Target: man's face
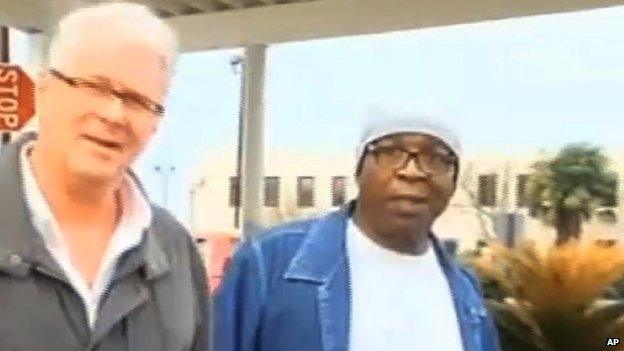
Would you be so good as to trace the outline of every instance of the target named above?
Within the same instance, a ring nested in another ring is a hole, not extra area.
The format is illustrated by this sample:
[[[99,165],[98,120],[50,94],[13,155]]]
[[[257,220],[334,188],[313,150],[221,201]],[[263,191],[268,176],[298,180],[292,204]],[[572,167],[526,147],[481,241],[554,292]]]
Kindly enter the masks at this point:
[[[401,235],[424,228],[429,229],[435,219],[444,211],[454,191],[454,183],[453,178],[456,171],[451,151],[437,138],[428,135],[411,133],[389,136],[373,143],[373,150],[366,153],[358,180],[360,191],[359,201],[366,210],[362,212],[366,221],[378,235]],[[436,174],[424,172],[411,158],[402,168],[391,167],[392,160],[397,158],[391,153],[401,152],[396,149],[417,153],[421,166],[434,165],[437,170]],[[440,173],[439,169],[447,169]]]
[[[47,151],[45,157],[62,163],[68,172],[89,178],[105,180],[117,177],[128,167],[142,150],[155,131],[159,118],[156,114],[127,100],[88,86],[74,86],[49,72],[41,74],[38,90],[40,129],[39,139]],[[56,68],[62,75],[112,87],[118,91],[129,92],[131,96],[141,96],[157,103],[163,103],[168,75],[158,51],[144,44],[113,39],[104,35],[92,35],[78,43],[76,48]]]

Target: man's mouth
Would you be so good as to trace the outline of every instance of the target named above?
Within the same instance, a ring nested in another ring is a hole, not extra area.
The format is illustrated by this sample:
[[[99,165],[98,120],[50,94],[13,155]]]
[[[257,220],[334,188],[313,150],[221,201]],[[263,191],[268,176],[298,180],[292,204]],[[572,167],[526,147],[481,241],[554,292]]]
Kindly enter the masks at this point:
[[[104,139],[87,135],[83,135],[82,137],[87,140],[106,148],[119,150],[122,146],[121,143],[115,141],[109,140]]]
[[[419,196],[405,195],[406,196],[400,195],[402,196],[394,196],[389,198],[390,205],[393,210],[400,214],[407,215],[412,215],[420,212],[424,209],[422,208],[427,206],[428,202],[426,197]]]
[[[426,196],[412,195],[396,195],[389,198],[392,200],[403,201],[415,203],[425,203],[427,202],[427,198]]]

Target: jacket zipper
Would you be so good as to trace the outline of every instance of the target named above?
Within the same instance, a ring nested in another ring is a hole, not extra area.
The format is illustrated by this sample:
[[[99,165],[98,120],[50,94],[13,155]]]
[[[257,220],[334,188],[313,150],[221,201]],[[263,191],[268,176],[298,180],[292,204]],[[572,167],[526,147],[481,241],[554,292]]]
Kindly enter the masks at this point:
[[[93,329],[91,329],[91,325],[89,324],[90,329],[92,333],[89,339],[89,345],[87,349],[88,350],[92,350],[95,346],[93,338],[93,331],[95,331],[95,326],[96,328],[98,318],[97,318],[101,308],[103,302],[110,292],[111,289],[113,285],[113,278],[112,276],[110,281],[109,281],[107,285],[98,298],[97,305],[95,306],[96,308],[96,319],[94,320]]]

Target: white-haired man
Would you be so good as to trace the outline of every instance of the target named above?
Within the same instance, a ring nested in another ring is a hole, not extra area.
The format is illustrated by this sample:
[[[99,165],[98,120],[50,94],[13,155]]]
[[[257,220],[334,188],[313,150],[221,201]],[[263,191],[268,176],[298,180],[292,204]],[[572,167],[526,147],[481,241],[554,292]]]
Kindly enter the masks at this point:
[[[146,351],[209,350],[209,307],[203,266],[189,234],[168,212],[151,204],[129,166],[154,134],[163,113],[163,103],[176,59],[176,39],[170,28],[144,6],[126,3],[110,3],[76,10],[62,19],[50,45],[49,66],[38,77],[37,93],[39,133],[26,135],[4,150],[0,160],[0,315],[0,349],[32,351],[137,350]]]

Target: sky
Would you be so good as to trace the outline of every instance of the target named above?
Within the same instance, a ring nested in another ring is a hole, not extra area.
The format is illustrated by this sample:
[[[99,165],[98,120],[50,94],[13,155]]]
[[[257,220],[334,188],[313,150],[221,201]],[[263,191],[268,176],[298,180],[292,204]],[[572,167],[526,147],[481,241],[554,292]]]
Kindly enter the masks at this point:
[[[364,121],[376,117],[373,111],[381,109],[438,119],[458,131],[466,154],[490,152],[520,154],[540,150],[555,150],[570,142],[590,142],[624,156],[624,24],[624,6],[607,9],[514,19],[382,34],[270,45],[267,52],[266,89],[265,98],[266,146],[305,152],[313,150],[349,153],[353,150]],[[169,176],[169,209],[185,224],[189,218],[189,186],[192,172],[211,151],[229,149],[234,158],[239,102],[240,75],[233,73],[229,61],[240,49],[182,53],[166,106],[167,113],[158,132],[138,163],[139,172],[152,199],[159,204],[163,203],[163,175],[155,172],[154,167],[177,167]],[[27,62],[25,37],[15,32],[12,37],[12,61]]]

